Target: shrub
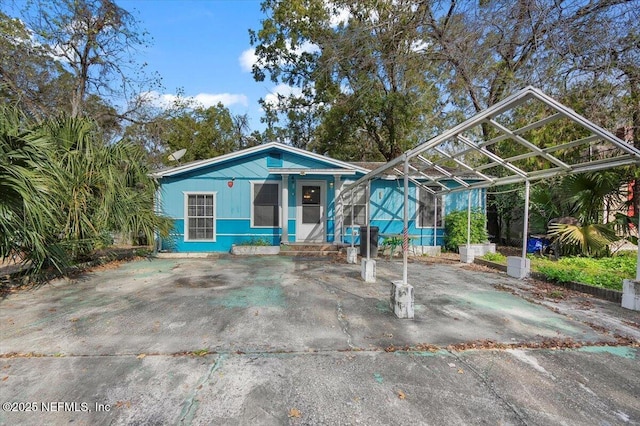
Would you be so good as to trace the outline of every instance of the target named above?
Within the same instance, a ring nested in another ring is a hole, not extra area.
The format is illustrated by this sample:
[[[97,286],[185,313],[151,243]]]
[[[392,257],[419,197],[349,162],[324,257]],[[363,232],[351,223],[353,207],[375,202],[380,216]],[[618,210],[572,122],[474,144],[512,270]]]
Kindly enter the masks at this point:
[[[481,258],[488,261],[497,263],[506,264],[506,256],[500,253],[487,253]]]
[[[457,211],[448,214],[445,218],[445,234],[444,241],[446,249],[450,251],[457,251],[459,245],[463,245],[467,243],[467,223],[468,221],[467,210]],[[486,220],[485,215],[478,210],[473,210],[471,213],[471,244],[488,242],[488,235],[486,229]]]
[[[251,238],[253,239],[243,241],[238,243],[237,244],[237,245],[242,246],[271,246],[272,244],[265,238]]]
[[[548,278],[560,282],[578,282],[594,286],[618,290],[622,290],[622,280],[634,277],[636,266],[636,253],[622,254],[611,257],[598,259],[583,257],[570,257],[562,258],[557,261],[552,261],[544,259],[536,259],[533,263],[534,270],[543,274]]]

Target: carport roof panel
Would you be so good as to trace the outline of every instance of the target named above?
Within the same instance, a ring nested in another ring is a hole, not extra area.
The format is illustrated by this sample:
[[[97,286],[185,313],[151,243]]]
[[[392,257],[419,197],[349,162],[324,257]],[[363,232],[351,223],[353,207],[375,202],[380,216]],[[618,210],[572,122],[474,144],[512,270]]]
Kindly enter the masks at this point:
[[[403,162],[407,160],[411,179],[418,175],[427,184],[448,180],[463,182],[471,177],[475,180],[455,188],[439,185],[442,192],[448,192],[532,181],[562,175],[609,169],[615,167],[640,163],[640,151],[548,96],[538,89],[529,86],[447,131],[407,151],[401,156],[382,165],[347,187],[343,193],[369,180],[394,174],[403,175]],[[491,147],[499,143],[503,144],[501,153]],[[436,176],[426,171],[440,171]]]

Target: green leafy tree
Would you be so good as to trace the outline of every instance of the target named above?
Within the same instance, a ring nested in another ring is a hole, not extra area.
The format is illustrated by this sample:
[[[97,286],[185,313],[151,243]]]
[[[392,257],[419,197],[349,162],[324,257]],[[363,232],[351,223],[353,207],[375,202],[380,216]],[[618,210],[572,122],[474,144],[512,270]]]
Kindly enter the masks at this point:
[[[134,110],[140,106],[135,100],[142,99],[137,96],[142,87],[155,85],[158,79],[144,74],[145,64],[140,64],[136,59],[137,49],[148,46],[148,34],[139,28],[139,23],[134,16],[111,0],[34,0],[27,2],[22,12],[22,18],[27,24],[33,43],[38,45],[50,57],[56,59],[56,66],[62,68],[71,90],[67,94],[70,117],[79,117],[87,113],[87,101],[90,94],[100,97],[103,103],[109,104],[114,99],[128,99],[133,101],[128,108]],[[128,116],[131,111],[120,111],[118,117]]]
[[[29,31],[22,21],[0,12],[0,99],[4,102],[13,104],[32,116],[42,118],[55,109],[68,103],[68,94],[72,89],[70,75],[64,70],[63,66],[50,55],[44,47],[33,42]]]
[[[429,78],[430,62],[425,59],[424,50],[428,50],[422,35],[425,9],[422,3],[404,0],[393,2],[371,0],[359,2],[342,1],[326,2],[322,0],[290,1],[267,0],[262,3],[262,9],[268,15],[259,31],[251,31],[251,42],[256,46],[257,64],[253,67],[254,78],[260,82],[268,77],[275,82],[299,88],[287,96],[281,96],[267,110],[265,120],[272,130],[284,118],[286,131],[271,130],[275,137],[283,137],[296,146],[306,147],[341,158],[349,157],[355,152],[360,154],[357,159],[391,159],[414,145],[422,134],[433,132],[432,120],[437,111],[438,89]],[[368,150],[351,149],[355,145],[367,145]],[[340,11],[346,17],[342,22],[335,21]]]
[[[210,158],[259,144],[258,134],[248,135],[248,117],[244,115],[234,115],[221,103],[208,108],[201,107],[179,99],[174,105],[166,109],[155,112],[156,116],[133,124],[126,129],[124,139],[144,148],[150,155],[152,163],[157,167],[163,165],[175,165],[175,162],[170,162],[167,157],[172,152],[182,149],[187,149],[185,156],[179,162],[185,162]]]

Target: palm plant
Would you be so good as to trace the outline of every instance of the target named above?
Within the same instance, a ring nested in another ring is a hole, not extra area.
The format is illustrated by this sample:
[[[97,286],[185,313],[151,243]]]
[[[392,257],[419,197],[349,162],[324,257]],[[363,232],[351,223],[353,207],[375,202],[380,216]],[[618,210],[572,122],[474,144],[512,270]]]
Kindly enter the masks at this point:
[[[120,233],[133,238],[143,236],[151,242],[155,231],[166,237],[172,226],[171,220],[155,215],[153,201],[157,185],[148,174],[144,153],[141,149],[126,143],[106,144],[101,140],[99,129],[87,119],[56,118],[38,124],[14,109],[3,106],[0,110],[0,258],[20,258],[31,266],[31,275],[37,275],[44,267],[53,266],[62,273],[70,262],[95,249],[108,244],[112,233]]]
[[[60,195],[60,187],[56,172],[50,161],[54,151],[53,146],[45,134],[29,125],[29,119],[19,111],[3,105],[0,109],[0,259],[18,259],[24,264],[29,264],[37,271],[50,264],[61,272],[68,264],[68,257],[55,236],[61,222],[61,217],[58,202]]]
[[[556,184],[559,190],[552,190],[553,185],[534,192],[534,211],[545,212],[550,215],[547,220],[556,217],[570,216],[576,218],[576,223],[551,223],[548,228],[548,234],[560,243],[564,254],[580,254],[594,256],[606,253],[607,246],[620,239],[616,234],[612,224],[603,223],[606,219],[603,210],[605,203],[620,204],[624,199],[622,190],[622,180],[620,174],[615,171],[606,171],[567,176]]]
[[[606,225],[600,224],[589,224],[582,226],[579,224],[569,224],[555,223],[549,225],[549,235],[558,241],[560,245],[564,250],[564,254],[580,254],[590,256],[598,256],[607,253],[607,247],[613,242],[619,239],[612,228]]]
[[[66,183],[63,209],[66,217],[63,237],[75,257],[107,244],[111,233],[120,233],[134,239],[143,234],[147,241],[152,241],[155,230],[166,236],[172,225],[168,219],[157,216],[154,211],[153,204],[156,186],[148,174],[144,153],[139,147],[121,142],[111,145],[103,143],[97,136],[99,134],[92,123],[82,119],[62,118],[49,122],[49,130],[58,148],[57,164],[63,175]]]

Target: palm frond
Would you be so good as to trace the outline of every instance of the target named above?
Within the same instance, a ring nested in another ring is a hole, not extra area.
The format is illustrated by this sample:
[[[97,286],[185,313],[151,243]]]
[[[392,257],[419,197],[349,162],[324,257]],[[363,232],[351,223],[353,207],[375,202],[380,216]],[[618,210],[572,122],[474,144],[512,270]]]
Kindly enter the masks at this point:
[[[549,225],[549,235],[552,239],[556,239],[561,244],[578,249],[581,254],[591,256],[599,254],[610,244],[620,239],[616,236],[615,231],[606,225],[598,224],[590,224],[582,226],[578,225],[554,223]]]

